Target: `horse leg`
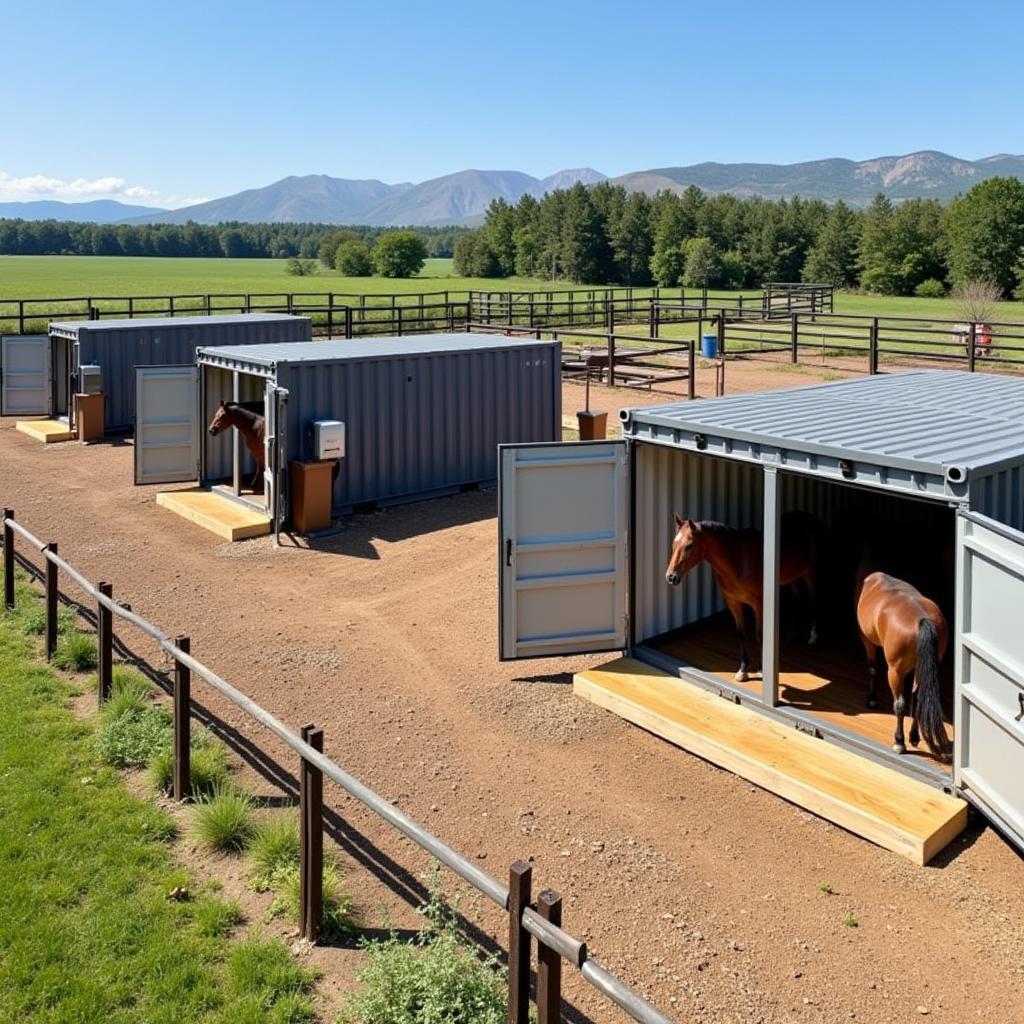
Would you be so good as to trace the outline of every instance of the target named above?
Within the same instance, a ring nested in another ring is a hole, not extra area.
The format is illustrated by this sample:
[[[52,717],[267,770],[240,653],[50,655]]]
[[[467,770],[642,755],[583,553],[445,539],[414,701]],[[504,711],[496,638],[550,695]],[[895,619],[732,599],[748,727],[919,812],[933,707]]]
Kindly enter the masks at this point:
[[[911,726],[909,734],[909,739],[912,746],[917,747],[920,741],[920,735],[917,714],[917,701],[915,697],[913,689],[914,683],[914,677],[911,673],[906,679],[904,689],[904,694],[907,706],[908,712],[911,718]]]
[[[748,680],[749,661],[747,645],[747,629],[744,605],[726,598],[726,604],[733,617],[739,635],[740,647],[740,665],[734,679],[738,682],[744,682]]]
[[[904,718],[906,711],[906,703],[903,695],[904,679],[898,667],[888,666],[888,682],[894,698],[894,711],[896,718],[896,727],[893,744],[893,750],[898,754],[906,754],[904,731]]]
[[[876,709],[878,705],[876,690],[877,655],[878,647],[862,634],[862,641],[868,665],[869,689],[867,700],[867,708]]]

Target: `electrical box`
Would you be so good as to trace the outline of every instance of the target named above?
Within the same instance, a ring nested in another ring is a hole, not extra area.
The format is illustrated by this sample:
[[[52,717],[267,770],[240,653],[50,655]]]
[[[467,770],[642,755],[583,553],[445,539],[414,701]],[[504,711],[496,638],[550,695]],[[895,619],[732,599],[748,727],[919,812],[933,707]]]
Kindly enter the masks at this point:
[[[334,420],[315,420],[313,424],[313,459],[322,461],[343,458],[345,454],[345,422]]]
[[[103,387],[102,369],[99,365],[87,364],[79,367],[79,394],[94,395],[102,393]]]

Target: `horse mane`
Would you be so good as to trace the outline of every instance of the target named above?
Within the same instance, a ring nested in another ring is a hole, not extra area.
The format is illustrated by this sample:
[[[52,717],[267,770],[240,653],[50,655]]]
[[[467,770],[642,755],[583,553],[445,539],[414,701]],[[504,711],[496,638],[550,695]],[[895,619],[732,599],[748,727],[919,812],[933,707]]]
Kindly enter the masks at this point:
[[[256,412],[245,408],[238,403],[233,401],[224,402],[225,409],[246,419],[249,423],[254,425],[257,420],[263,418],[262,414]]]
[[[737,528],[731,525],[715,520],[700,520],[697,524],[701,530],[713,535],[738,532]]]

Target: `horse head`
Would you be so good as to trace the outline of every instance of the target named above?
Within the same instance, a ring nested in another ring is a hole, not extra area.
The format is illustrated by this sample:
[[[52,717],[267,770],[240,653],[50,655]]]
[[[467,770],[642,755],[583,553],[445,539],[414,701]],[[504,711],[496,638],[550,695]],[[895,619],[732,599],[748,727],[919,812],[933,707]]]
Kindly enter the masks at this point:
[[[700,524],[690,519],[684,520],[673,512],[673,524],[676,532],[673,539],[672,548],[665,574],[666,583],[673,586],[680,584],[684,575],[692,568],[703,560],[703,538]]]
[[[222,400],[209,424],[208,431],[211,436],[216,436],[223,430],[231,426],[230,413],[230,407],[235,403],[230,403]]]

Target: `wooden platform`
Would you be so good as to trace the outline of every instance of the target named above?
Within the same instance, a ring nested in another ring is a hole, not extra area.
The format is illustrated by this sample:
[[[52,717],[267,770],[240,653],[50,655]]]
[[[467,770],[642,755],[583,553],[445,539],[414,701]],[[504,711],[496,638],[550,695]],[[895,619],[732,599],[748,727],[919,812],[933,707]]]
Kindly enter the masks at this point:
[[[156,503],[230,541],[236,541],[269,534],[271,529],[269,516],[205,489],[197,488],[177,491],[159,492],[156,497]]]
[[[891,694],[883,673],[879,673],[877,690],[878,708],[867,709],[867,672],[861,647],[825,643],[815,648],[783,643],[780,648],[780,702],[788,705],[875,742],[887,750],[891,747],[895,726]],[[760,672],[752,672],[746,684],[734,683],[739,655],[738,639],[731,617],[716,616],[649,643],[653,647],[711,675],[760,695],[762,682]],[[947,711],[947,732],[952,740],[952,660],[948,653],[943,666],[944,707]],[[906,757],[924,760],[934,766],[951,773],[950,767],[938,761],[923,743],[916,749],[908,745]]]
[[[43,443],[64,442],[75,438],[75,432],[69,427],[68,422],[47,419],[43,420],[15,421],[15,429]]]
[[[578,673],[574,678],[575,694],[866,839],[924,865],[967,827],[967,804],[936,789],[834,745],[782,725],[750,709],[725,700],[634,659],[621,658],[595,669]]]

